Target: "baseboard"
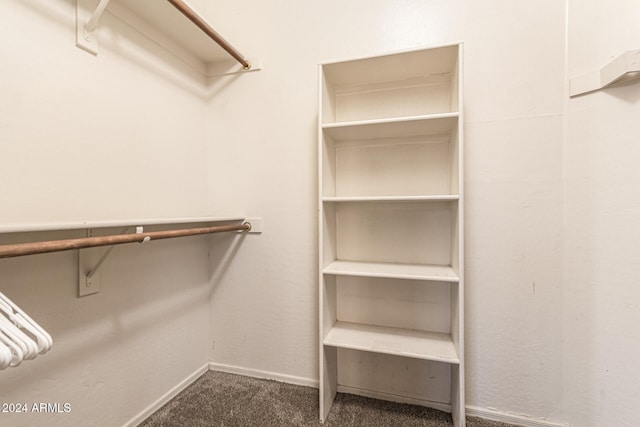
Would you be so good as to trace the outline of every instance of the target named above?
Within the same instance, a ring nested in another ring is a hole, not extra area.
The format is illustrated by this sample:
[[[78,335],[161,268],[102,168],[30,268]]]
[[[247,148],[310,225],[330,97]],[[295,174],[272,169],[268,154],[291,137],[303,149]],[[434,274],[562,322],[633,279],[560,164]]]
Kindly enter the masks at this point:
[[[209,362],[209,370],[241,375],[261,379],[268,379],[286,383],[310,387],[319,388],[319,381],[307,378],[281,374],[272,372],[246,368],[213,362]]]
[[[126,427],[133,427],[137,426],[165,404],[180,393],[206,372],[209,370],[209,365],[205,364],[162,396],[129,421],[123,425]]]
[[[382,400],[416,405],[428,407],[438,410],[451,413],[451,405],[446,403],[430,401],[428,400],[410,397],[375,391],[341,385],[337,385],[337,392],[357,395]]]
[[[565,423],[550,421],[551,420],[542,419],[502,412],[492,409],[482,408],[468,405],[465,407],[467,416],[476,417],[493,421],[497,421],[524,427],[569,427],[569,425]]]

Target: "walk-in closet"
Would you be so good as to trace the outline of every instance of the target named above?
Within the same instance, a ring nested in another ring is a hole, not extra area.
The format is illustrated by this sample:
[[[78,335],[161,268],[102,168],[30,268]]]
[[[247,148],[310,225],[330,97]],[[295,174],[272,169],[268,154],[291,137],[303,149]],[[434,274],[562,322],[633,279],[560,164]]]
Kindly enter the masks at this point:
[[[225,426],[631,427],[637,425],[634,399],[640,392],[640,288],[637,284],[640,234],[640,129],[640,3],[632,0],[453,1],[428,0],[262,0],[0,0],[0,426],[120,427]]]

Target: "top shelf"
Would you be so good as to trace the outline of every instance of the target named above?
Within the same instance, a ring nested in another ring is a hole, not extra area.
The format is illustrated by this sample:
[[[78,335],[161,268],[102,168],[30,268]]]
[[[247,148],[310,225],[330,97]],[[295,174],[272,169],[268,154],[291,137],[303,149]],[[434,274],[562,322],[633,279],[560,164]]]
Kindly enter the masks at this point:
[[[343,61],[321,63],[327,83],[334,86],[343,87],[394,81],[401,81],[422,76],[450,74],[456,69],[458,62],[458,56],[459,44],[446,45],[431,49],[423,49],[403,51],[381,56],[359,58]]]
[[[335,63],[326,63],[321,65],[322,93],[321,106],[322,125],[405,117],[443,115],[458,112],[460,103],[459,45],[448,45],[433,49],[406,51],[378,57],[357,59]]]
[[[242,71],[253,71],[259,69],[259,60],[246,58],[226,41],[200,13],[185,1],[181,1],[187,8],[187,13],[213,34],[211,37],[168,1],[164,0],[77,0],[76,46],[94,54],[98,54],[98,31],[102,13],[105,11],[132,27],[189,64],[205,75],[211,75]],[[252,63],[250,69],[246,69],[226,50],[218,42],[214,41],[214,37],[227,44],[229,49],[236,52],[241,58]],[[94,21],[93,26],[89,21]]]

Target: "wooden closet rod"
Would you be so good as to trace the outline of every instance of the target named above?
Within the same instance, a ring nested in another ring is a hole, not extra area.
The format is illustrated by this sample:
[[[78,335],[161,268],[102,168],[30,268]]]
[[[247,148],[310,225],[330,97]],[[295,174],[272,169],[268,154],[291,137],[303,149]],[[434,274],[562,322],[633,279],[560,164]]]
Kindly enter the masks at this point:
[[[149,232],[81,238],[6,245],[0,245],[0,258],[6,258],[37,254],[96,247],[138,242],[142,243],[152,240],[191,236],[233,231],[251,231],[251,223],[246,222],[242,224],[196,228],[180,229],[164,231]]]
[[[238,51],[208,24],[200,18],[200,16],[181,0],[166,0],[170,3],[219,45],[228,53],[242,65],[245,70],[251,69],[251,63]]]

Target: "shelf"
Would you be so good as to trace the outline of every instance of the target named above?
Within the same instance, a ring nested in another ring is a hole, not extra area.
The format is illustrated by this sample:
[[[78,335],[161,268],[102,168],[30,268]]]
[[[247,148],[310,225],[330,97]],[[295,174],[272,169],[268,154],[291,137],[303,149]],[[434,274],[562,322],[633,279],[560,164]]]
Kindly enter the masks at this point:
[[[147,0],[112,0],[114,4],[118,3],[159,31],[204,62],[208,63],[233,60],[226,51],[225,51],[167,1]],[[200,15],[201,20],[206,20]]]
[[[260,60],[256,58],[245,58],[233,47],[229,45],[229,48],[251,63],[251,69],[245,69],[222,47],[168,1],[152,0],[76,0],[76,45],[82,49],[97,55],[99,49],[100,27],[108,25],[99,23],[102,13],[106,12],[131,27],[206,76],[253,71],[261,69]],[[212,25],[192,7],[186,4],[192,16],[211,31],[216,32]],[[224,39],[222,35],[216,34],[220,39]],[[226,40],[221,41],[228,44]]]
[[[322,63],[327,80],[326,84],[334,85],[340,87],[350,87],[356,85],[395,81],[403,81],[420,76],[454,74],[458,66],[459,44],[447,44],[426,49],[413,49],[395,52],[385,55],[380,55],[356,58],[338,61],[327,61]]]
[[[391,138],[403,138],[427,135],[439,135],[450,134],[457,126],[459,113],[452,113],[403,117],[387,119],[354,121],[323,124],[322,128],[325,134],[337,140],[365,140]]]
[[[457,246],[452,242],[452,236],[455,232],[458,219],[458,204],[449,202],[418,203],[414,202],[376,203],[323,203],[323,219],[326,233],[323,239],[325,249],[323,267],[336,260],[388,264],[392,266],[413,265],[452,265]],[[402,268],[398,274],[402,274]]]
[[[327,346],[387,354],[406,357],[444,362],[454,364],[460,363],[452,338],[449,334],[414,330],[367,325],[337,321],[329,331],[322,343]]]
[[[323,197],[321,201],[328,203],[366,202],[440,202],[455,201],[459,200],[459,195],[426,195],[424,196],[349,196],[327,197]]]
[[[323,197],[412,197],[406,201],[428,200],[422,196],[434,196],[457,195],[459,190],[458,167],[459,136],[458,132],[459,120],[458,113],[428,115],[321,125]]]
[[[433,281],[452,282],[459,282],[459,277],[450,266],[432,265],[367,262],[344,261],[336,260],[323,269],[323,274],[367,277],[390,278]]]
[[[570,79],[570,97],[578,96],[595,91],[606,88],[630,83],[640,79],[640,49],[625,52],[621,55],[599,70],[575,77]]]
[[[31,223],[8,225],[0,225],[0,233],[32,232],[74,230],[81,229],[133,226],[160,225],[225,222],[245,220],[245,216],[222,216],[218,217],[210,216],[205,217],[187,217],[169,218],[147,219],[101,220],[93,220],[69,222]]]
[[[357,59],[335,63],[323,64],[321,68],[322,94],[321,124],[366,120],[385,119],[393,117],[408,117],[429,114],[444,114],[459,111],[460,100],[459,83],[459,45],[450,45],[428,50],[405,51],[383,56]]]

